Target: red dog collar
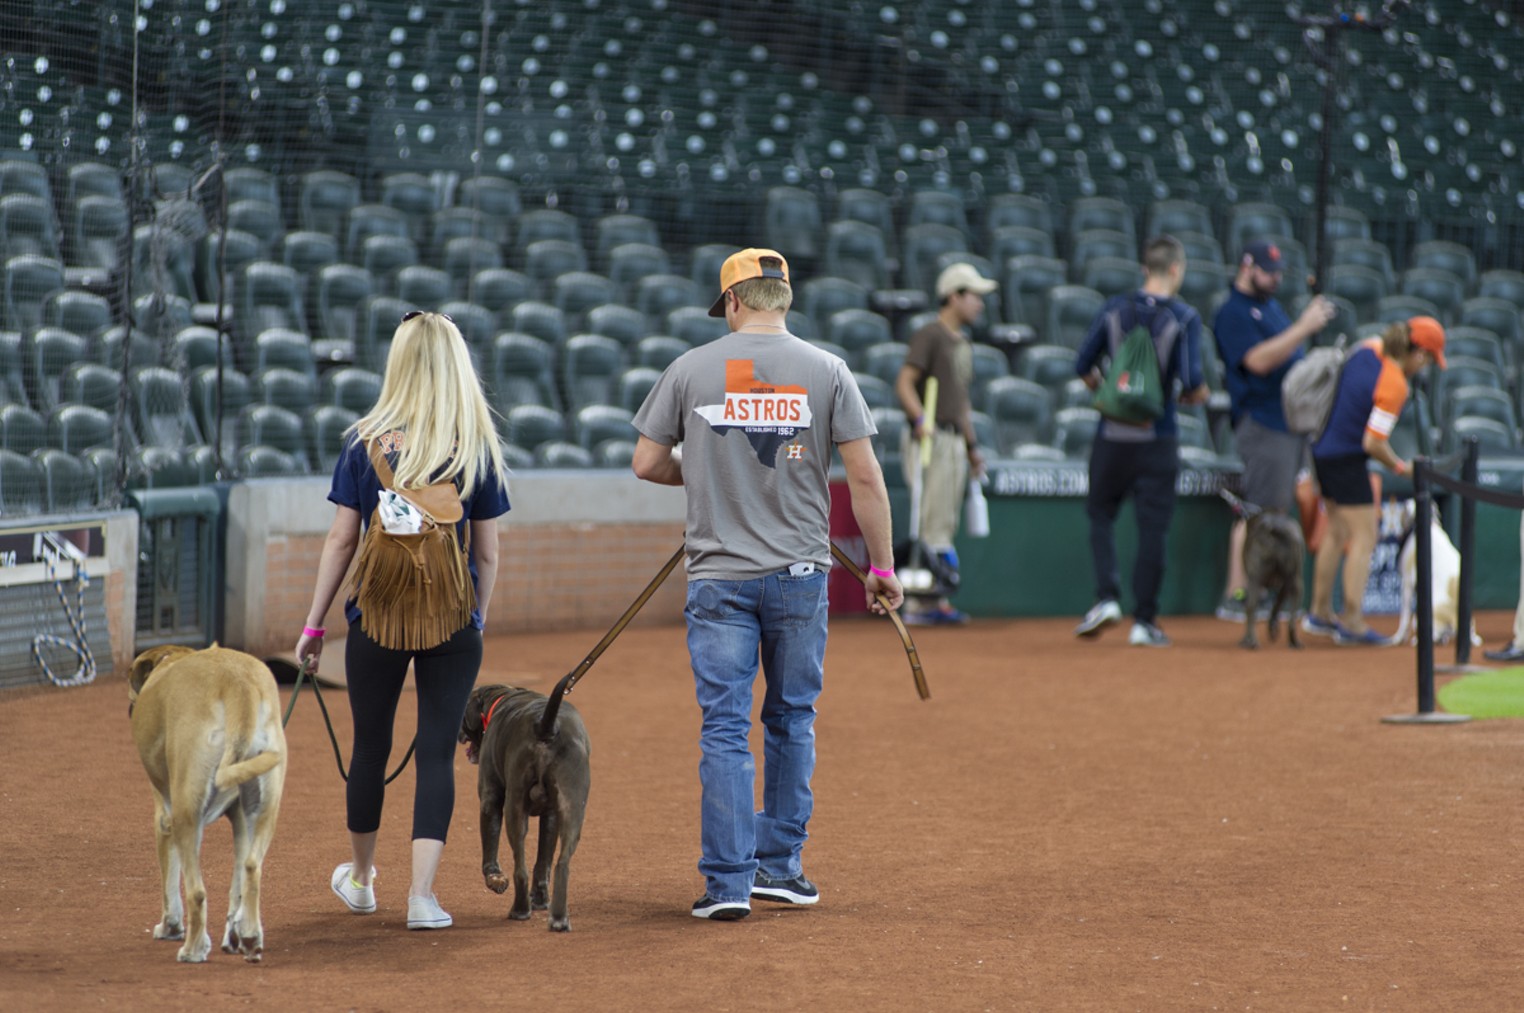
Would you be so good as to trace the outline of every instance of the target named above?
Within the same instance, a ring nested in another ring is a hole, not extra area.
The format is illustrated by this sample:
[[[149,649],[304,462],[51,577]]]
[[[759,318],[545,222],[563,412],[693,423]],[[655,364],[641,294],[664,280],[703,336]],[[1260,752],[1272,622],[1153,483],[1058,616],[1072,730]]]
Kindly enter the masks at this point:
[[[497,706],[505,696],[498,696],[493,702],[483,716],[483,733],[485,733]]]

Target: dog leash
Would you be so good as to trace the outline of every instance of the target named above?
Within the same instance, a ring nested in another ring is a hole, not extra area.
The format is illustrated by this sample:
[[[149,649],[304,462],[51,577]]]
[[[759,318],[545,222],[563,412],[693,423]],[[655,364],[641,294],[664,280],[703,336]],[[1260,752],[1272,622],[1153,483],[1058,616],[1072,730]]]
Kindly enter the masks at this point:
[[[556,718],[562,698],[571,691],[577,683],[628,625],[675,568],[683,556],[686,544],[681,544],[655,576],[578,666],[560,680],[556,685],[545,708],[537,733],[541,741],[548,741],[553,733]]]
[[[319,682],[315,677],[311,677],[312,690],[320,708],[330,739],[338,769],[342,779],[347,783],[349,776],[343,764],[341,751],[326,703],[322,697]],[[304,682],[311,676],[312,670],[311,655],[300,663],[296,682],[282,722],[283,728],[288,724]],[[416,745],[416,735],[398,766],[385,780],[384,784],[389,784],[399,776],[406,767],[414,752]]]
[[[931,699],[929,689],[913,639],[898,612],[890,608],[883,594],[875,593],[876,598],[894,624],[907,654],[918,696],[923,700]],[[867,575],[833,540],[830,545],[833,557],[845,567],[855,577],[866,586]]]

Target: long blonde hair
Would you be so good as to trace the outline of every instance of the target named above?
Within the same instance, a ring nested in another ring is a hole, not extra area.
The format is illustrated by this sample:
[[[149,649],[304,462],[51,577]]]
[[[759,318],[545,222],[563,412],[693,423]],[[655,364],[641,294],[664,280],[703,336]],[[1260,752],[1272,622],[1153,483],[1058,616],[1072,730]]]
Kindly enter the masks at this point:
[[[506,481],[506,473],[493,418],[461,332],[448,317],[435,313],[423,313],[404,319],[395,332],[387,360],[379,399],[371,410],[350,428],[364,442],[398,429],[406,433],[394,470],[396,487],[417,489],[437,481],[459,479],[463,496],[469,496],[482,481],[489,461],[500,484]]]

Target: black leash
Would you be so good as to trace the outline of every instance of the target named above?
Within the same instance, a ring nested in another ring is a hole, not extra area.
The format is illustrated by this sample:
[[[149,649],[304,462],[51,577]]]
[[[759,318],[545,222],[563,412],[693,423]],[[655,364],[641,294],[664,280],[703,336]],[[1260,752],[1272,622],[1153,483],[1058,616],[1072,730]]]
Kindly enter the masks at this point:
[[[342,779],[347,783],[349,776],[343,764],[341,749],[338,743],[330,715],[322,696],[318,680],[313,676],[311,682],[313,693],[317,700],[327,729],[338,769]],[[310,657],[303,659],[299,667],[296,682],[282,722],[283,728],[288,724],[303,684],[311,675],[312,664]],[[405,768],[413,755],[416,745],[416,735],[400,763],[392,774],[385,779],[384,783],[389,784],[399,776]]]

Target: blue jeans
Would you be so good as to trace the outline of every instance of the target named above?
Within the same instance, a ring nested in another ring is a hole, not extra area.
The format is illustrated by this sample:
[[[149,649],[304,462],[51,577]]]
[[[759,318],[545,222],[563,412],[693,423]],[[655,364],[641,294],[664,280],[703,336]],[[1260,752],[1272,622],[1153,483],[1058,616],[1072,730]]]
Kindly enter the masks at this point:
[[[747,901],[757,868],[771,878],[791,878],[803,874],[800,858],[813,805],[810,781],[815,763],[814,704],[822,689],[828,608],[826,572],[799,576],[783,573],[746,581],[691,580],[685,610],[690,655],[702,717],[700,776],[702,792],[700,872],[705,876],[707,895],[721,901]],[[753,687],[760,657],[766,688],[760,716],[764,727],[763,809],[755,813],[755,763],[749,747]]]

